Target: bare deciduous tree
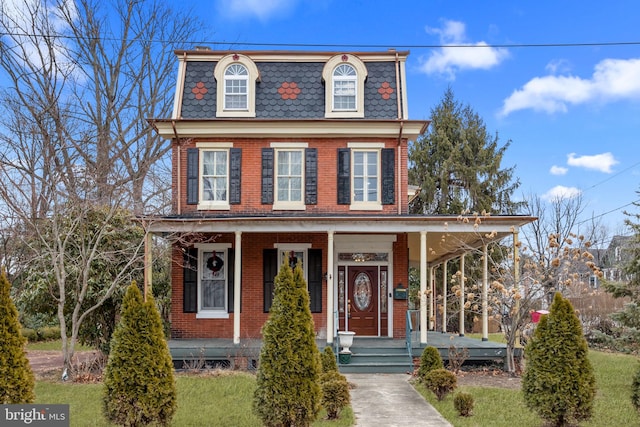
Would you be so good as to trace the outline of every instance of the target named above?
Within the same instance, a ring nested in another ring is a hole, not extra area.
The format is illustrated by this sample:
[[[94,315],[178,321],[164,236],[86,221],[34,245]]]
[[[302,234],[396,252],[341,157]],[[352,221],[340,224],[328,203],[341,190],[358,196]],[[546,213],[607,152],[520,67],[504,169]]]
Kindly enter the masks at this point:
[[[0,5],[0,74],[3,124],[0,128],[0,197],[5,239],[21,241],[25,255],[11,273],[23,271],[46,260],[50,269],[48,286],[58,305],[65,368],[70,366],[80,326],[89,313],[98,309],[117,287],[128,285],[131,267],[140,261],[142,241],[134,242],[127,248],[119,248],[121,270],[112,277],[95,303],[88,307],[83,304],[96,283],[91,271],[97,261],[113,258],[108,248],[112,221],[126,209],[135,214],[158,212],[167,207],[156,203],[169,199],[163,195],[170,190],[170,174],[153,174],[151,166],[166,165],[169,146],[150,130],[146,118],[169,116],[173,92],[175,61],[172,46],[190,38],[201,30],[197,20],[176,11],[159,1],[118,0],[114,3],[89,0],[71,1],[13,0]],[[65,297],[71,289],[75,296],[72,303]],[[70,326],[66,324],[65,315],[72,311]],[[89,215],[96,221],[88,227]],[[86,238],[77,239],[79,232]]]

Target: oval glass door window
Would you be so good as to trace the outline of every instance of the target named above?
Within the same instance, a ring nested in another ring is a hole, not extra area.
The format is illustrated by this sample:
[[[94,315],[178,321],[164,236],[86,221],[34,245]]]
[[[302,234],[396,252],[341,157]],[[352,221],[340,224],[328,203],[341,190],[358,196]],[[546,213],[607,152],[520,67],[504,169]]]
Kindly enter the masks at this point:
[[[360,311],[364,311],[370,307],[372,300],[372,289],[371,282],[367,274],[363,273],[359,273],[356,277],[354,283],[354,301],[356,308]]]

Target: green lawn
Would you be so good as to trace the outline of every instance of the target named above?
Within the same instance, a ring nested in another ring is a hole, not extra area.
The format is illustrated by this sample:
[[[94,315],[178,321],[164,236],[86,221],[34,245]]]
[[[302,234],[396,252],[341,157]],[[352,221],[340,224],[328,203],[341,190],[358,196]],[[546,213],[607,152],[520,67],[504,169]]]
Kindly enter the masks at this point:
[[[255,378],[252,374],[234,373],[229,375],[211,376],[198,376],[178,375],[176,379],[178,394],[178,409],[173,419],[173,426],[232,426],[237,427],[261,426],[260,420],[252,413],[252,399],[255,386]],[[36,403],[70,403],[71,426],[110,426],[103,417],[101,404],[102,384],[79,384],[38,381],[36,385]],[[321,412],[319,421],[313,424],[314,427],[345,427],[353,424],[353,415],[350,409],[343,411],[341,420],[331,422],[321,419],[326,415]]]
[[[201,426],[205,425],[236,426],[259,426],[260,422],[252,413],[251,405],[255,379],[253,375],[233,372],[231,375],[209,376],[178,375],[176,380],[178,392],[178,410],[173,420],[174,426]],[[632,407],[630,399],[632,378],[638,366],[638,359],[632,356],[591,351],[590,358],[595,370],[597,391],[594,414],[591,420],[582,424],[583,427],[600,427],[640,425],[640,415]],[[543,424],[539,418],[525,407],[520,390],[512,390],[497,388],[461,387],[457,390],[471,393],[475,399],[474,415],[467,418],[459,417],[453,406],[453,395],[447,396],[442,402],[438,402],[433,394],[417,385],[417,388],[436,409],[456,427],[478,426],[507,427],[539,427]],[[36,403],[71,403],[71,426],[108,426],[101,413],[102,384],[79,384],[38,381],[36,385]],[[349,409],[344,411],[342,419],[336,422],[321,421],[315,422],[314,427],[345,427],[353,424],[353,412]]]
[[[597,392],[593,418],[580,426],[587,427],[603,427],[640,425],[640,416],[631,405],[631,384],[633,375],[638,367],[638,359],[632,356],[591,351],[590,358],[595,371]],[[473,416],[466,418],[459,416],[453,405],[453,393],[439,403],[432,393],[417,385],[418,391],[450,422],[456,427],[488,426],[497,427],[540,427],[543,421],[535,414],[526,408],[520,390],[510,390],[497,388],[461,387],[455,390],[468,392],[473,395],[475,402]]]

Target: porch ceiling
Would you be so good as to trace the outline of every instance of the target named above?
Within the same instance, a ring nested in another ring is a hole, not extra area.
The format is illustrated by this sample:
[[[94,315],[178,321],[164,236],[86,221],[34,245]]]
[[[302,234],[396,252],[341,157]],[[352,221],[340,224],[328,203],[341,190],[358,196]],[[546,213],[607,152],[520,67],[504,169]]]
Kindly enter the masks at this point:
[[[408,248],[410,265],[419,267],[420,255],[420,234],[426,232],[427,262],[431,265],[438,264],[475,249],[481,248],[484,244],[498,241],[518,231],[520,227],[538,219],[530,216],[364,216],[356,216],[314,217],[310,216],[280,217],[169,217],[140,219],[145,223],[149,232],[163,235],[193,233],[325,233],[332,232],[336,234],[385,234],[408,233]]]

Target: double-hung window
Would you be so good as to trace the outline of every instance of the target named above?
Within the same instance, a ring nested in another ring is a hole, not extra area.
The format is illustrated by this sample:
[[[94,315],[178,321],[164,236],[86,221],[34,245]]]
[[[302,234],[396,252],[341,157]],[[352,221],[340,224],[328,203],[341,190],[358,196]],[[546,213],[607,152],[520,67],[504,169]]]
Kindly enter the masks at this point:
[[[355,111],[357,107],[356,97],[357,93],[357,74],[355,68],[348,64],[341,64],[333,71],[333,111]]]
[[[366,151],[354,150],[353,153],[353,203],[380,203],[379,190],[379,178],[380,174],[379,167],[379,151]]]
[[[227,203],[228,185],[228,150],[202,150],[202,186],[203,192],[201,200],[204,202],[223,203]]]
[[[228,293],[230,286],[229,280],[231,280],[230,273],[233,268],[229,255],[230,245],[224,244],[198,244],[196,246],[198,253],[198,302],[197,317],[202,318],[227,318],[230,310]]]
[[[221,208],[228,208],[229,204],[229,149],[200,149],[200,163],[201,167],[200,174],[201,186],[200,184],[201,193],[199,199],[199,207],[212,209]]]
[[[277,150],[276,173],[276,203],[287,203],[302,204],[304,168],[303,165],[303,149],[297,150]]]
[[[270,148],[263,149],[263,158],[262,203],[267,204],[272,204],[274,210],[305,210],[307,204],[316,204],[317,180],[317,150],[313,148],[308,148],[308,144],[303,142],[272,142]]]
[[[248,110],[248,92],[249,74],[247,68],[241,64],[235,63],[229,66],[225,71],[224,76],[224,110]]]

